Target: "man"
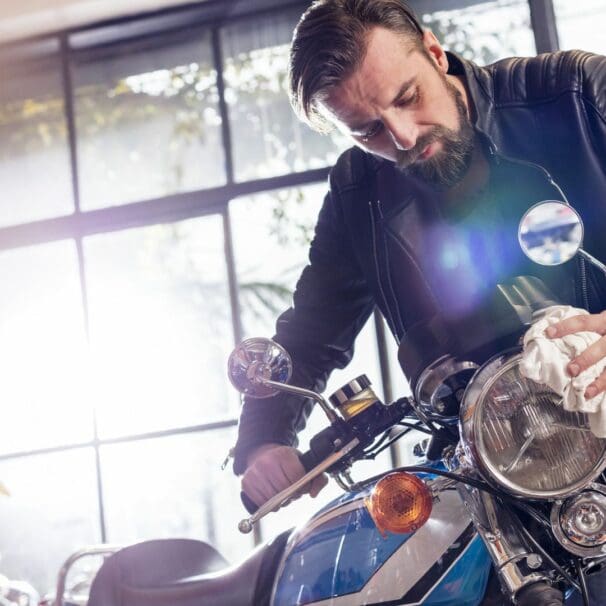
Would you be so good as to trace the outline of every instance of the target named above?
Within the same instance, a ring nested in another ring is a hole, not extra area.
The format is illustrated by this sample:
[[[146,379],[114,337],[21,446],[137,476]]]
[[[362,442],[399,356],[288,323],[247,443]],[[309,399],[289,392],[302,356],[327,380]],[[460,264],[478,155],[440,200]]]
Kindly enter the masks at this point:
[[[545,280],[566,303],[587,307],[593,314],[564,321],[550,337],[587,329],[606,334],[606,289],[604,277],[576,260],[554,269],[534,267],[520,253],[516,236],[517,224],[525,210],[540,200],[563,198],[551,176],[581,214],[586,226],[584,247],[600,259],[606,259],[606,241],[598,227],[606,224],[606,59],[579,51],[505,60],[484,69],[444,51],[432,32],[425,31],[401,0],[317,0],[303,16],[295,32],[291,50],[291,92],[293,106],[301,118],[320,131],[334,126],[351,137],[356,146],[344,153],[331,173],[330,190],[321,210],[309,262],[297,286],[292,307],[278,319],[276,338],[292,355],[294,364],[293,384],[321,390],[331,369],[346,366],[352,355],[354,339],[375,306],[379,307],[398,342],[412,325],[438,314],[454,319],[471,313],[494,284],[508,276],[533,273]],[[304,475],[294,447],[297,431],[303,427],[310,404],[290,396],[244,402],[233,469],[243,476],[242,489],[259,505]],[[569,365],[569,373],[576,374],[606,355],[605,337]],[[606,389],[606,377],[602,376],[587,389],[587,398]],[[327,480],[318,477],[307,489],[314,497]]]

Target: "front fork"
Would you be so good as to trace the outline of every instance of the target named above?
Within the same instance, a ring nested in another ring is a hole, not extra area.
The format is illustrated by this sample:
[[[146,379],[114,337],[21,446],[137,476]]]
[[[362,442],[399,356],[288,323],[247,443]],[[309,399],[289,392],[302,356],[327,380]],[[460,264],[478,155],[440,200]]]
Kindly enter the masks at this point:
[[[475,528],[482,540],[491,558],[498,575],[503,591],[514,604],[532,604],[538,606],[545,604],[563,604],[563,597],[559,591],[551,587],[550,575],[542,569],[543,565],[542,557],[534,551],[520,531],[509,509],[503,507],[493,495],[458,481],[456,487],[472,518]],[[459,449],[445,460],[450,471],[471,475],[475,474],[473,466],[469,465],[463,452]]]
[[[535,553],[518,530],[510,512],[499,504],[493,496],[483,491],[459,483],[457,488],[470,513],[475,526],[476,530],[484,543],[499,576],[503,590],[515,604],[521,589],[529,585],[537,583],[550,583],[549,575],[540,570],[543,564],[541,556]]]

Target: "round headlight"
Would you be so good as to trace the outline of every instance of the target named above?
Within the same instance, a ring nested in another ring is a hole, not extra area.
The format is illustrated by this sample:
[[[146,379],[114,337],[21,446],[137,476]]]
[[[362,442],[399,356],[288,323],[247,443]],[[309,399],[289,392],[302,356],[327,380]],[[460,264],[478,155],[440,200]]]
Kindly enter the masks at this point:
[[[606,440],[598,438],[591,432],[586,414],[569,412],[563,409],[560,396],[547,387],[523,377],[518,369],[522,354],[517,350],[492,359],[479,370],[467,387],[461,410],[461,435],[464,448],[485,477],[511,492],[528,498],[547,499],[562,497],[581,489],[598,476],[606,465]]]

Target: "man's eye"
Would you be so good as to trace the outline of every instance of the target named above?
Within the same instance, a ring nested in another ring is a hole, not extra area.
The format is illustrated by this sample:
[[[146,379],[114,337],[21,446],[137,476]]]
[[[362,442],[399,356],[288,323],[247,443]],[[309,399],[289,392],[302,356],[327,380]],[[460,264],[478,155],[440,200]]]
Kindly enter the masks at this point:
[[[402,98],[398,100],[397,104],[399,107],[403,107],[411,105],[416,103],[419,99],[419,91],[417,87],[414,92],[414,93]]]
[[[367,141],[372,138],[378,135],[381,131],[383,127],[383,125],[381,122],[377,122],[376,124],[363,134],[361,136],[362,141],[366,142]]]

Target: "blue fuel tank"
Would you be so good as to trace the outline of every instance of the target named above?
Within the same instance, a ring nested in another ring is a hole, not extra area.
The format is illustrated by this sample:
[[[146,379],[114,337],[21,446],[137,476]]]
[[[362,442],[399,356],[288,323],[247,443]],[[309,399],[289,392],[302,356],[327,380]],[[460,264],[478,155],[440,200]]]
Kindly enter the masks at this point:
[[[483,599],[491,566],[491,561],[458,493],[453,490],[441,493],[426,524],[414,533],[382,535],[376,527],[364,503],[372,487],[361,492],[345,495],[329,504],[291,535],[279,566],[272,594],[272,606],[373,606],[384,605],[477,606]]]

